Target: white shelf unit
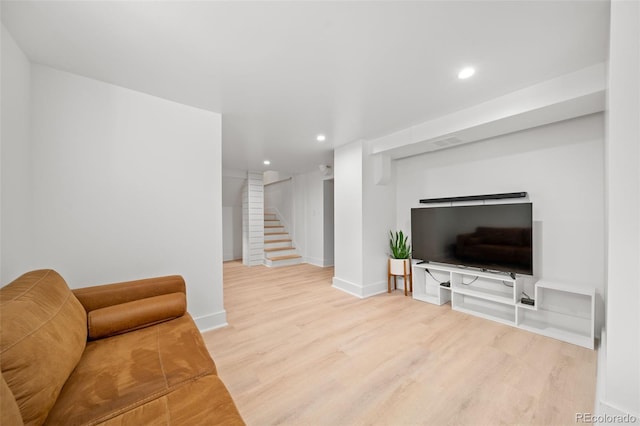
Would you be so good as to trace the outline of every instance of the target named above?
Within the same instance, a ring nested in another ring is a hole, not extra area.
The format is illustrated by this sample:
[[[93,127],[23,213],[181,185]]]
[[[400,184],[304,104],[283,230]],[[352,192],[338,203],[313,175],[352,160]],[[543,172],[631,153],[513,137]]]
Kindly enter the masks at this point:
[[[517,323],[520,328],[540,334],[592,349],[594,348],[595,332],[594,322],[595,312],[595,290],[581,288],[570,285],[545,281],[537,281],[535,288],[534,297],[537,303],[534,307],[518,304],[517,309]]]
[[[442,305],[451,301],[451,293],[450,288],[441,286],[440,283],[450,281],[450,273],[447,271],[429,268],[431,275],[428,274],[426,269],[420,265],[413,265],[412,275],[413,279],[413,297],[414,299],[438,305]]]
[[[452,292],[452,309],[499,322],[512,326],[516,324],[516,313],[514,308],[516,301],[516,280],[509,276],[463,269],[450,271]]]
[[[413,264],[414,299],[438,305],[450,302],[452,309],[526,330],[588,348],[594,349],[595,290],[581,288],[564,284],[541,281],[536,283],[534,292],[535,306],[521,304],[520,299],[524,286],[524,280],[520,277],[513,278],[507,275],[438,264]],[[442,287],[443,282],[448,282],[451,287]]]

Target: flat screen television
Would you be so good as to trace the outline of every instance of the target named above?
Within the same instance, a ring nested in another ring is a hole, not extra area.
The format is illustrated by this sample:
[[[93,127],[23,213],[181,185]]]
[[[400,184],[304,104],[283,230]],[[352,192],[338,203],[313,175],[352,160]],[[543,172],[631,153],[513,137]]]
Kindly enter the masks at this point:
[[[492,271],[533,275],[532,210],[532,203],[515,203],[513,204],[502,204],[417,208],[411,209],[411,233],[412,257],[419,260],[466,267],[471,267]]]

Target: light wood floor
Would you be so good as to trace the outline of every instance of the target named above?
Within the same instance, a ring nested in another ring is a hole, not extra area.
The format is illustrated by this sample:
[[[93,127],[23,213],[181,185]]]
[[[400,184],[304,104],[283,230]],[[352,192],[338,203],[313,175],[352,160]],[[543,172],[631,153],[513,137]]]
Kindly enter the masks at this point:
[[[413,300],[398,291],[361,300],[330,287],[333,269],[304,265],[269,269],[261,266],[249,268],[238,262],[226,262],[224,266],[224,295],[229,327],[204,333],[205,340],[221,375],[248,425],[356,425],[471,424],[486,425],[509,424],[575,424],[575,412],[593,412],[595,390],[596,352],[451,310],[449,304],[440,307]]]

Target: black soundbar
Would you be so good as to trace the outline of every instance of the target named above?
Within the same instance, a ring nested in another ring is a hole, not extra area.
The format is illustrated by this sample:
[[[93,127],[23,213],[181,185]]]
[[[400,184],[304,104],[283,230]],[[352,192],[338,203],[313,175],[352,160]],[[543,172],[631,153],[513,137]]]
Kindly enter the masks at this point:
[[[527,196],[527,192],[516,192],[512,193],[491,194],[483,195],[464,196],[450,197],[436,198],[422,199],[418,201],[423,204],[448,202],[467,201],[490,200],[500,199],[517,198],[523,198]]]

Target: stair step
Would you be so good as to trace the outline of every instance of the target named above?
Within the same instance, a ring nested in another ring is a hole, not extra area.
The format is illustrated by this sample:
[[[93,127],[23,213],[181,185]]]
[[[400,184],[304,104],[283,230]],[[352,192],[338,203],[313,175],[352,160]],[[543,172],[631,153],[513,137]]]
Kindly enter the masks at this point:
[[[280,250],[272,251],[264,250],[264,255],[265,259],[272,260],[275,258],[284,258],[287,256],[294,255],[298,255],[298,253],[296,249],[292,247],[287,247],[289,248],[278,249]]]
[[[284,247],[266,248],[264,248],[264,251],[267,252],[271,252],[287,250],[292,250],[295,248],[291,246],[286,246]]]
[[[287,260],[292,259],[297,259],[302,257],[302,256],[294,254],[289,255],[279,256],[278,256],[270,258],[271,261]]]
[[[264,265],[268,267],[279,267],[290,266],[299,264],[303,263],[303,258],[299,255],[292,254],[292,255],[273,257],[274,258],[265,257],[264,261]]]
[[[266,240],[265,243],[279,243],[292,242],[292,240],[290,239],[273,239],[271,240]]]
[[[278,240],[273,240],[265,239],[264,242],[264,248],[267,249],[277,248],[292,247],[293,245],[291,240],[290,239]]]
[[[269,243],[280,240],[289,238],[289,234],[285,232],[281,233],[265,233],[264,236],[264,244],[266,245]],[[291,244],[291,240],[287,242],[280,242],[280,244]]]
[[[285,228],[281,225],[265,225],[264,227],[265,229],[270,228]]]

